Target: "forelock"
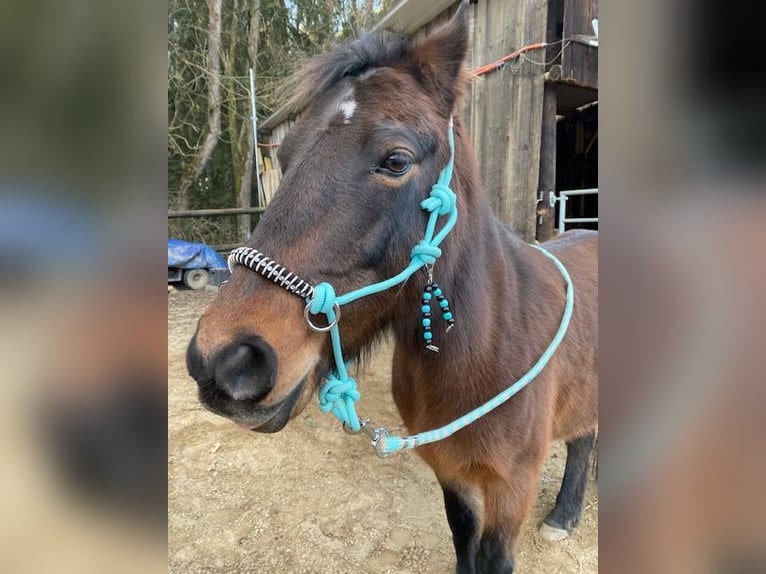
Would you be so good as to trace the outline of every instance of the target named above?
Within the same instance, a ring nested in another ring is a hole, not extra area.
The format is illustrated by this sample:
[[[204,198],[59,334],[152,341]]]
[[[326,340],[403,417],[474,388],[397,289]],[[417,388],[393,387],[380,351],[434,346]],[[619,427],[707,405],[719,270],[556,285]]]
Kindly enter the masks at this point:
[[[291,109],[296,111],[304,107],[309,100],[325,92],[342,79],[348,77],[358,77],[377,68],[392,66],[404,58],[410,46],[410,38],[404,35],[390,32],[365,33],[357,40],[339,46],[329,53],[317,56],[309,60],[288,82],[288,90],[293,94],[288,104]]]

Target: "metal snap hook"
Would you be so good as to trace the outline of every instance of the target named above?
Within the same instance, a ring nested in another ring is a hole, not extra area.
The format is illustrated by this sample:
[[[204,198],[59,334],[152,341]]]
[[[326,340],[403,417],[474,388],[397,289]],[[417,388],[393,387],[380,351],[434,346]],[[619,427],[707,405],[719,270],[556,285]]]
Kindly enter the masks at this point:
[[[384,427],[379,427],[374,429],[371,443],[378,457],[382,459],[388,458],[391,453],[384,450],[386,445],[386,439],[388,438],[389,434],[388,430]]]
[[[306,321],[311,329],[317,332],[326,332],[331,330],[338,322],[340,318],[341,312],[340,305],[336,302],[333,306],[333,310],[335,315],[334,319],[326,326],[318,326],[313,323],[310,318],[310,313],[309,308],[311,303],[307,304],[304,310],[304,317]]]

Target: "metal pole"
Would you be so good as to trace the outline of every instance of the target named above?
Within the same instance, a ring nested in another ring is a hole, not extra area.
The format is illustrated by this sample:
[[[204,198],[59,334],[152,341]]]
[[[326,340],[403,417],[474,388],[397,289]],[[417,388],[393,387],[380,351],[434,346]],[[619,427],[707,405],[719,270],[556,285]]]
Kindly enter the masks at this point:
[[[565,232],[566,218],[567,201],[568,197],[566,193],[561,192],[559,196],[559,218],[558,233],[560,234]]]
[[[254,70],[251,66],[249,70],[251,108],[253,131],[253,136],[254,150],[253,148],[257,188],[259,205],[265,207],[266,203],[261,181],[258,160],[257,122],[256,111],[255,81],[254,76]]]

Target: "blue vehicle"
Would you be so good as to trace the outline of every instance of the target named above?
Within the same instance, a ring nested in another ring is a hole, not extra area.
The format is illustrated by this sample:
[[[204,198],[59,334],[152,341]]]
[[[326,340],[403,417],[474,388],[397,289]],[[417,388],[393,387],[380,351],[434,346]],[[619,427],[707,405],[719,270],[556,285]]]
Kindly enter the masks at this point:
[[[213,248],[201,243],[193,243],[171,238],[168,242],[168,282],[182,282],[191,289],[197,290],[202,289],[208,284],[219,285],[225,281],[229,275],[227,263]]]

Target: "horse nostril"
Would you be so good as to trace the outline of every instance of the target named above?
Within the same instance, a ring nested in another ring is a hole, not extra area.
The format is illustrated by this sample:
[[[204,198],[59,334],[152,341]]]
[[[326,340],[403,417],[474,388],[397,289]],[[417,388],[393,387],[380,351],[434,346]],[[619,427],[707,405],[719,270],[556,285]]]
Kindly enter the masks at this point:
[[[236,400],[250,400],[261,401],[273,388],[276,380],[277,366],[277,358],[271,346],[259,337],[250,337],[230,344],[221,351],[215,361],[215,380],[219,387]]]
[[[200,384],[210,379],[210,375],[206,368],[204,360],[197,343],[197,333],[196,331],[188,346],[186,356],[187,372]]]

